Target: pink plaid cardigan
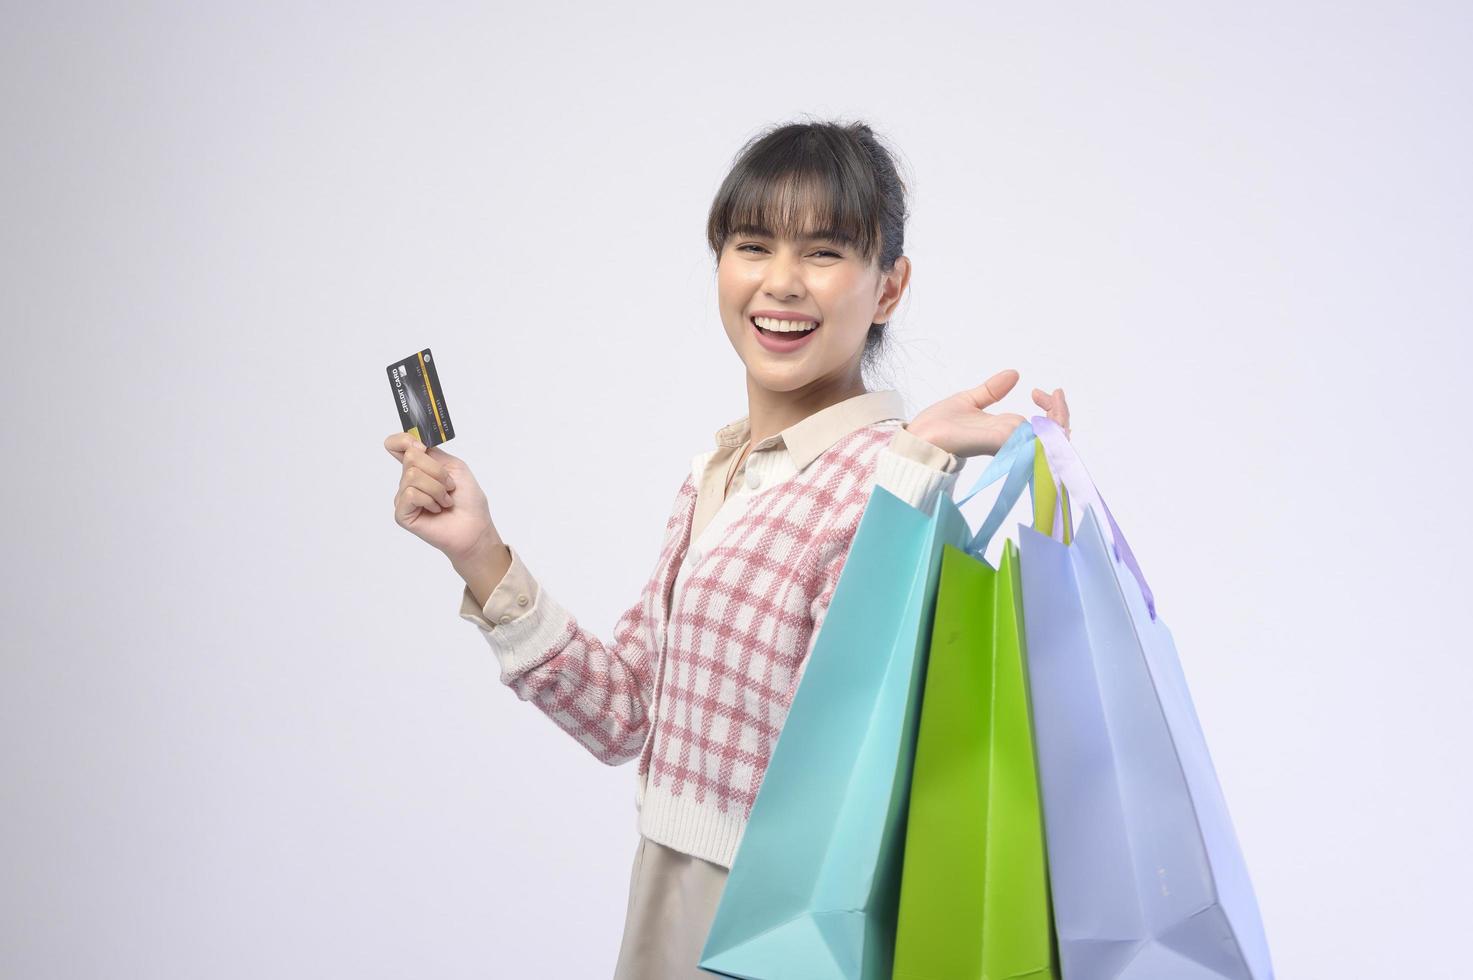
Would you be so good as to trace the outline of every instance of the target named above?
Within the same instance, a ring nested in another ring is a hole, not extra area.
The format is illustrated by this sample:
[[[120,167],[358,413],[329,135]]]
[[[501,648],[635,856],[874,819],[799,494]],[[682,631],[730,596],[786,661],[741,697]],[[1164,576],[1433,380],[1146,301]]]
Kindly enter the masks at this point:
[[[605,764],[617,765],[638,757],[639,832],[647,838],[729,868],[773,749],[871,491],[876,483],[929,513],[938,495],[953,486],[957,475],[906,461],[888,447],[902,420],[894,417],[865,425],[841,437],[797,473],[758,496],[697,561],[681,594],[670,594],[688,547],[698,486],[689,474],[678,488],[654,570],[636,603],[618,618],[609,644],[587,630],[543,588],[538,588],[531,609],[482,631],[501,665],[501,679],[523,700],[529,700]],[[467,599],[464,616],[476,618]]]

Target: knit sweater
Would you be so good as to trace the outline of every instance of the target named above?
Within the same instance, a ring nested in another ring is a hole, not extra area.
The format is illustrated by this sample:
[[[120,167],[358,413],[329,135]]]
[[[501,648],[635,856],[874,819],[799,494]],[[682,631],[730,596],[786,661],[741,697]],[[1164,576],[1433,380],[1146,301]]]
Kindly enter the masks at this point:
[[[870,492],[877,484],[928,513],[955,482],[961,463],[952,456],[943,468],[918,462],[913,445],[928,446],[902,429],[895,392],[869,392],[844,406],[851,428],[814,425],[786,435],[822,437],[787,470],[742,501],[720,505],[719,517],[693,550],[692,529],[698,495],[708,511],[712,482],[701,483],[712,454],[699,455],[677,490],[654,569],[638,600],[617,619],[610,643],[591,633],[543,587],[537,586],[515,550],[512,568],[484,612],[464,589],[461,616],[476,623],[500,664],[502,680],[523,700],[532,702],[601,761],[614,766],[638,758],[636,799],[641,835],[675,849],[730,868],[770,756],[832,596]],[[773,466],[754,450],[747,475]],[[519,612],[493,614],[493,602],[506,609],[514,594]]]

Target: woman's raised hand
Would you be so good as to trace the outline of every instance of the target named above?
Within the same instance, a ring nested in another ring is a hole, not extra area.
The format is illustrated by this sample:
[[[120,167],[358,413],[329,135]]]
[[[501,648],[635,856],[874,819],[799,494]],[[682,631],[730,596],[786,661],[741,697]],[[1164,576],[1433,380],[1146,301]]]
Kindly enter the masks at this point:
[[[444,553],[454,562],[462,562],[479,551],[487,553],[501,546],[501,540],[491,520],[487,499],[470,470],[463,461],[437,447],[427,448],[409,432],[394,432],[384,440],[385,449],[403,465],[400,480],[393,502],[396,523]]]
[[[1007,369],[997,373],[980,386],[957,393],[925,409],[905,426],[908,431],[948,452],[960,457],[995,454],[1024,420],[1023,416],[1013,413],[992,413],[985,410],[1010,392],[1020,378],[1017,370]],[[1041,409],[1069,435],[1069,410],[1061,387],[1050,394],[1035,388],[1032,397]]]

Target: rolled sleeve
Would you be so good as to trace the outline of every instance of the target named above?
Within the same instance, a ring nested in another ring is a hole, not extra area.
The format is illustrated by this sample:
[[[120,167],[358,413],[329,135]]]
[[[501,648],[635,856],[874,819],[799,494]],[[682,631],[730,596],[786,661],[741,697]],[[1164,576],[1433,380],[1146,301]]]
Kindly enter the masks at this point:
[[[461,607],[459,613],[462,618],[488,630],[511,623],[528,615],[535,605],[540,587],[514,548],[507,545],[512,562],[502,579],[493,590],[483,606],[478,606],[468,585],[463,586]]]
[[[898,455],[949,474],[959,472],[965,463],[964,459],[948,452],[917,436],[903,426],[895,430],[889,448]]]

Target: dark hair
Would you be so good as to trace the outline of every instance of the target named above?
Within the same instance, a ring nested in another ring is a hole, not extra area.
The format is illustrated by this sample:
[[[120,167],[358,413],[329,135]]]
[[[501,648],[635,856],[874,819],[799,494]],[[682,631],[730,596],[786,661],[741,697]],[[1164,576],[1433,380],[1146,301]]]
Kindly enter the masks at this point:
[[[897,170],[894,157],[866,123],[818,122],[782,123],[752,138],[743,146],[714,199],[708,216],[707,241],[717,260],[729,236],[749,232],[785,237],[817,232],[856,249],[865,260],[877,258],[880,271],[887,274],[903,252],[907,189]],[[873,365],[886,345],[886,323],[870,324],[861,366]]]

